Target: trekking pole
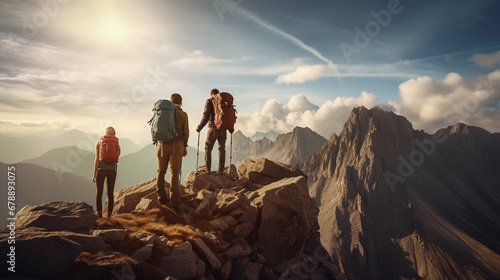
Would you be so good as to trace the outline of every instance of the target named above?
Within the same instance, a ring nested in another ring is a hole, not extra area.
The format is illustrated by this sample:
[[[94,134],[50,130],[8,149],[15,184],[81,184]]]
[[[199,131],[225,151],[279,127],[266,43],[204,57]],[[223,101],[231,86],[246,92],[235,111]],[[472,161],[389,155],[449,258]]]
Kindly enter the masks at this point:
[[[196,165],[196,169],[195,171],[199,170],[198,169],[198,162],[199,152],[200,136],[200,132],[198,132],[198,136],[197,151]]]
[[[229,134],[231,134],[230,139],[230,161],[229,170],[229,174],[231,174],[232,158],[232,143],[233,145],[232,137],[232,133]]]

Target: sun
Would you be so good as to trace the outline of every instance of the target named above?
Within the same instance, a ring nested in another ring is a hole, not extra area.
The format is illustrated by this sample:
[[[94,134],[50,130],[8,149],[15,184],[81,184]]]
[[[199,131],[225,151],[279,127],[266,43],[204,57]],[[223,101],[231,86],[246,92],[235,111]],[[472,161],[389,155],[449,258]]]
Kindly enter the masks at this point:
[[[127,25],[122,21],[116,18],[107,18],[102,22],[101,27],[100,34],[103,41],[111,43],[121,43],[127,40],[129,36],[129,29]]]

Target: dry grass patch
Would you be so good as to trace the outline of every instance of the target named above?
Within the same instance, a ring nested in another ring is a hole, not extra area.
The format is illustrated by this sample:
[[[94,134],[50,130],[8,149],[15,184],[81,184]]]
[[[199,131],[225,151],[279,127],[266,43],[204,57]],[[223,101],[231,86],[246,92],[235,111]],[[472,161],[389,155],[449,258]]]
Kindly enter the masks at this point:
[[[204,237],[191,228],[184,225],[184,219],[171,209],[163,206],[159,208],[155,208],[150,210],[131,213],[127,213],[115,215],[110,218],[104,218],[96,220],[94,226],[99,229],[121,228],[130,230],[133,232],[144,232],[154,234],[158,236],[164,236],[177,243],[181,243],[186,241],[190,241],[197,237],[202,238]]]

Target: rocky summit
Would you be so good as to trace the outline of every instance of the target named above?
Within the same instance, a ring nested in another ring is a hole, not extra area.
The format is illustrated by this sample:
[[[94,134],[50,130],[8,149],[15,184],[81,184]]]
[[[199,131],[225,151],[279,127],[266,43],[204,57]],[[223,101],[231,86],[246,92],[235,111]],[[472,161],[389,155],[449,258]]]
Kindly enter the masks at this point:
[[[500,279],[500,209],[498,205],[500,195],[500,133],[492,134],[485,130],[460,123],[438,131],[431,135],[413,128],[411,123],[403,117],[375,108],[370,110],[362,107],[353,109],[341,133],[331,137],[329,141],[298,167],[309,177],[309,191],[319,208],[318,218],[322,244],[348,279]]]
[[[320,244],[318,234],[318,210],[313,199],[309,197],[307,180],[302,172],[290,166],[262,158],[253,160],[248,158],[238,167],[227,168],[225,175],[207,174],[201,171],[190,173],[181,188],[182,204],[179,212],[157,204],[155,178],[115,193],[115,203],[112,217],[97,219],[91,206],[79,201],[52,202],[36,206],[27,206],[17,213],[16,246],[17,258],[15,279],[257,279],[346,279]],[[1,253],[7,255],[9,231],[5,228],[0,234]],[[1,278],[8,279],[6,264],[2,263]]]

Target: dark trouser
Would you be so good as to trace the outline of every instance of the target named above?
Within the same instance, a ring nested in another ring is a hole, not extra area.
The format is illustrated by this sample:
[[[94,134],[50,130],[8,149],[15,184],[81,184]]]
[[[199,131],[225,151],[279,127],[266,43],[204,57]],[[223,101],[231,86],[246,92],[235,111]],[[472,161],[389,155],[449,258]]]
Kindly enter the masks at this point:
[[[112,213],[114,204],[114,187],[117,174],[117,170],[109,170],[97,169],[96,184],[97,191],[96,198],[96,205],[97,211],[102,213],[102,199],[104,184],[106,178],[107,187],[108,209],[108,217]]]
[[[177,139],[175,142],[175,152],[173,142],[158,143],[157,148],[157,158],[158,162],[157,179],[157,190],[159,203],[163,205],[167,205],[167,201],[170,200],[171,206],[179,205],[181,201],[179,189],[180,182],[180,174],[184,148],[182,140]],[[165,175],[170,162],[170,190],[169,194],[170,198],[169,200],[167,196],[164,185],[165,185]],[[163,150],[161,149],[163,144]]]
[[[225,146],[227,135],[226,130],[218,130],[214,128],[209,128],[207,134],[207,138],[205,144],[205,165],[207,170],[211,171],[211,153],[214,145],[217,140],[218,146],[219,162],[218,171],[223,171],[225,164],[225,156],[226,158]]]

